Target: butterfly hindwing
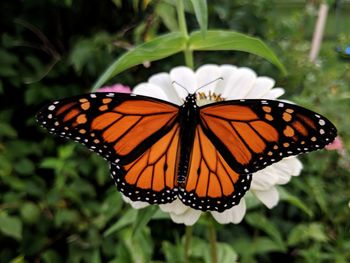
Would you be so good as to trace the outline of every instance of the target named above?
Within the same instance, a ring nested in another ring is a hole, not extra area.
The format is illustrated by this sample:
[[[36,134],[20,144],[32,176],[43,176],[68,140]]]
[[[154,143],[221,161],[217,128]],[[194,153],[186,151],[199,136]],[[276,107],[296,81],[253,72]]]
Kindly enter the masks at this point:
[[[162,136],[168,132],[174,125],[178,116],[178,106],[148,97],[127,94],[111,93],[92,93],[71,98],[56,101],[46,106],[38,113],[37,118],[40,123],[51,132],[60,136],[73,139],[85,145],[92,150],[98,153],[110,162],[121,163],[128,163],[140,156],[147,149],[152,145]]]
[[[252,177],[251,174],[238,174],[229,166],[223,157],[204,133],[201,126],[197,125],[195,132],[193,147],[192,148],[188,175],[184,186],[179,188],[179,197],[181,201],[192,208],[204,211],[208,210],[221,212],[234,206],[239,204],[240,200],[248,189],[249,189]]]
[[[336,135],[336,129],[333,124],[324,117],[316,113],[296,105],[280,101],[264,100],[239,100],[220,102],[205,106],[200,109],[200,121],[205,133],[230,165],[237,173],[252,173],[280,160],[285,157],[319,149],[332,142]]]
[[[177,186],[176,176],[177,172],[177,150],[179,146],[179,125],[175,124],[173,128],[145,151],[142,155],[132,162],[125,165],[113,163],[110,168],[111,170],[111,174],[119,190],[127,197],[134,201],[142,201],[154,204],[160,204],[172,202],[176,198]]]

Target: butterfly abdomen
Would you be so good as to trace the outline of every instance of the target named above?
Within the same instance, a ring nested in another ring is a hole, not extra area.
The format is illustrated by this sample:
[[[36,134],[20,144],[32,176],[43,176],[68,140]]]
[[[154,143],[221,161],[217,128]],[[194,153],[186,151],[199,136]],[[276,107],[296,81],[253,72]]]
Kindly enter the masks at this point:
[[[191,153],[195,135],[195,131],[199,116],[198,107],[196,103],[195,95],[189,94],[179,112],[180,116],[180,128],[181,126],[180,135],[180,155],[178,163],[177,177],[177,181],[180,185],[185,183],[187,176],[188,172]]]

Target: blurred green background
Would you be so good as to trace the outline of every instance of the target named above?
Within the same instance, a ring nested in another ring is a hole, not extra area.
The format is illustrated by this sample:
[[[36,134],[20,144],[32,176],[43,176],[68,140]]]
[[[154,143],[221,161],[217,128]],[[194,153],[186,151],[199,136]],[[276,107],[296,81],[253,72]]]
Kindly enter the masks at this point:
[[[1,47],[0,52],[0,262],[94,262],[182,262],[185,226],[173,223],[165,213],[158,211],[146,226],[147,209],[138,211],[123,202],[110,177],[106,162],[80,145],[52,136],[38,126],[34,118],[35,114],[47,101],[87,92],[106,67],[125,51],[164,32],[177,31],[176,12],[171,0],[160,1],[82,0],[2,0],[0,4]],[[320,1],[220,0],[208,2],[209,28],[232,29],[261,38],[274,50],[289,72],[285,78],[276,68],[264,59],[241,52],[195,52],[195,66],[209,63],[238,65],[251,67],[260,75],[267,75],[276,79],[277,85],[287,89],[284,97],[323,114],[335,123],[344,142],[344,154],[334,151],[319,151],[301,157],[304,167],[301,176],[283,187],[282,200],[276,208],[270,210],[254,202],[249,203],[246,217],[240,225],[216,225],[220,262],[346,262],[350,262],[350,160],[348,153],[350,142],[350,60],[340,59],[334,48],[350,46],[350,1],[341,1],[336,17],[334,1],[330,6],[324,41],[316,65],[308,61],[311,40]],[[110,83],[118,82],[132,87],[156,73],[184,64],[182,53],[166,59],[131,68],[113,79]],[[193,228],[193,236],[189,252],[190,262],[209,262],[208,250],[207,221],[204,215]],[[197,28],[197,23],[191,9],[187,9],[187,18],[190,29]]]

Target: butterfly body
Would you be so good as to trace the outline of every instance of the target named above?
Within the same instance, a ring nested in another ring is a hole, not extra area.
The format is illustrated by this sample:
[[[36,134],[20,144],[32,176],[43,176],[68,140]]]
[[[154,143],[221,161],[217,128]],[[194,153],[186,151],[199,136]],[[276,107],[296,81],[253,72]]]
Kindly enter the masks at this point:
[[[196,94],[189,94],[181,106],[154,98],[130,94],[108,93],[92,93],[56,101],[43,108],[37,115],[38,121],[51,132],[75,140],[101,155],[110,163],[111,174],[119,191],[134,201],[142,201],[154,204],[163,204],[171,202],[177,198],[187,205],[200,210],[223,211],[237,204],[249,188],[252,178],[251,174],[285,157],[322,148],[336,137],[336,128],[325,117],[301,107],[283,102],[268,100],[238,100],[218,102],[199,107],[196,102]]]
[[[190,156],[191,156],[191,151],[194,141],[195,129],[199,119],[198,107],[196,103],[196,94],[189,94],[185,99],[184,103],[181,107],[179,111],[180,135],[180,146],[181,144],[180,153],[178,166],[177,179],[177,183],[181,184],[185,183],[188,172]]]

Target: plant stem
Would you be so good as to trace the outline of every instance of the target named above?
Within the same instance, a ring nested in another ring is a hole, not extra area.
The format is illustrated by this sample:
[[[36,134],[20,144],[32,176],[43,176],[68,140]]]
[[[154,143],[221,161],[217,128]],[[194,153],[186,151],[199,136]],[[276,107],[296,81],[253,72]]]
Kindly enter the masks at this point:
[[[183,0],[177,0],[177,12],[179,27],[180,30],[187,39],[189,38],[188,33],[186,22],[185,14],[184,9]],[[194,67],[193,54],[192,50],[189,49],[187,44],[184,51],[185,63],[188,67],[192,68]]]
[[[192,226],[186,226],[185,233],[184,251],[184,263],[189,263],[189,251],[192,235]]]
[[[214,219],[211,216],[209,219],[209,235],[211,251],[211,261],[212,263],[216,263],[218,262],[217,259],[217,241],[215,225]]]

